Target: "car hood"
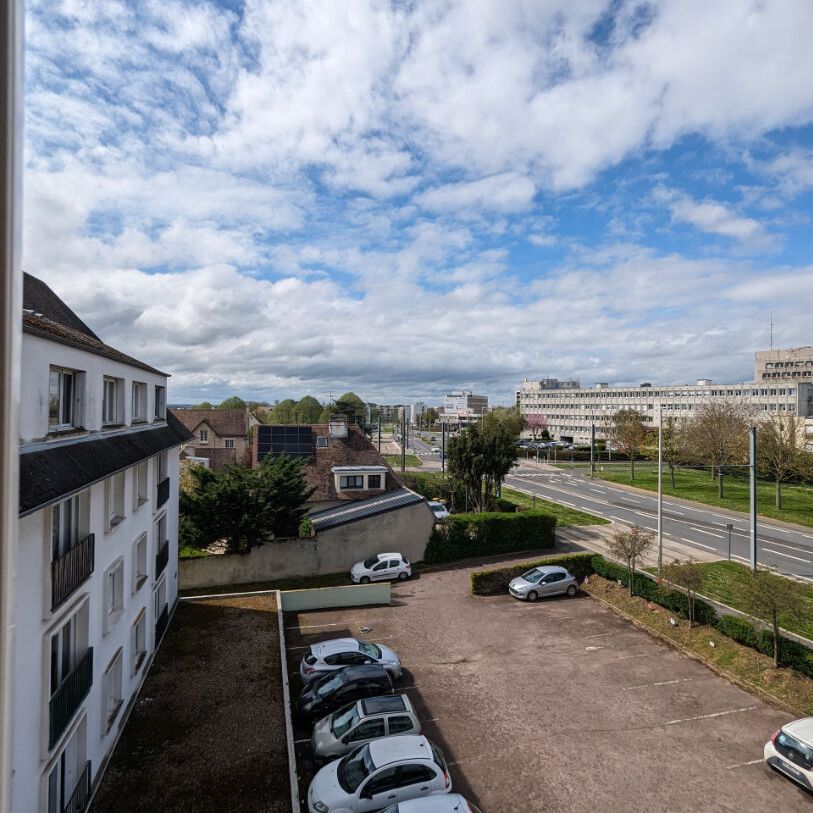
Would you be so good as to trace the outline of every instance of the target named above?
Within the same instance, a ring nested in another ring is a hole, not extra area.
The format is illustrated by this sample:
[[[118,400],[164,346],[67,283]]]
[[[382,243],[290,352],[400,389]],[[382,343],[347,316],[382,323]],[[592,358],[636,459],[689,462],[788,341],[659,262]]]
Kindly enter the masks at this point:
[[[331,810],[345,803],[348,799],[348,795],[342,788],[338,781],[337,773],[340,760],[335,760],[324,767],[316,774],[310,785],[308,792],[309,802],[321,801]]]
[[[328,749],[334,747],[338,741],[332,732],[330,725],[332,715],[329,715],[317,721],[314,726],[312,734],[312,746],[315,750]]]
[[[363,562],[358,562],[353,565],[351,569],[351,573],[360,573],[364,572],[368,569],[365,567]]]
[[[520,577],[517,577],[510,581],[510,587],[513,587],[515,589],[524,589],[532,586],[532,583]]]
[[[381,651],[381,661],[389,663],[400,664],[400,660],[395,651],[383,644],[375,643]]]

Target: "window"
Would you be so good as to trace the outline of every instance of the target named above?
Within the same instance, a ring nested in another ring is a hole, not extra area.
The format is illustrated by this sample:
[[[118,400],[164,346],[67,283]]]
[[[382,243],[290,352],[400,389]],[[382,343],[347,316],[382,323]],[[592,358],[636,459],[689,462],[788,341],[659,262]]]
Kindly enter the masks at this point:
[[[201,429],[199,433],[199,439],[200,443],[208,443],[208,430],[206,429]]]
[[[104,704],[103,717],[103,728],[105,732],[109,731],[118,714],[123,702],[122,691],[122,649],[120,648],[116,653],[104,673],[103,686],[103,700]]]
[[[159,386],[155,386],[154,417],[157,420],[164,420],[166,417],[166,392],[165,387]]]
[[[158,519],[155,524],[156,544],[156,548],[159,549],[167,542],[167,516],[165,512]]]
[[[124,601],[123,583],[124,571],[124,562],[121,558],[105,572],[104,589],[104,631],[108,632],[116,622],[123,611]]]
[[[75,371],[51,366],[49,373],[49,398],[48,431],[55,431],[63,430],[81,426],[81,411],[80,406],[82,373]]]
[[[123,380],[121,379],[105,376],[103,382],[103,396],[102,421],[103,425],[117,425],[123,423]]]
[[[389,735],[398,734],[413,730],[413,724],[412,719],[408,716],[401,715],[397,716],[393,716],[389,718]]]
[[[105,483],[107,530],[109,531],[116,527],[124,518],[124,505],[125,473],[121,472],[107,479]]]
[[[354,742],[376,738],[385,737],[385,725],[383,719],[376,719],[363,722],[349,735],[348,742]]]
[[[138,510],[142,505],[148,501],[148,460],[137,464],[133,469],[133,511]]]
[[[415,764],[400,766],[399,787],[430,781],[435,778],[434,771],[425,765]]]
[[[167,452],[161,452],[157,455],[156,462],[156,478],[158,484],[168,477],[168,459]]]
[[[87,650],[88,610],[88,604],[86,601],[75,613],[70,616],[50,638],[50,695],[54,694],[63,682],[72,672]]]
[[[381,476],[379,473],[374,475],[368,475],[368,489],[377,489],[381,488]]]
[[[48,774],[47,787],[47,813],[61,813],[65,810],[71,810],[70,802],[74,792],[80,782],[88,781],[83,774],[87,766],[86,747],[86,719],[83,719],[67,741],[63,750],[54,762],[52,767]]]
[[[350,475],[348,476],[340,476],[340,489],[351,489],[355,488],[362,489],[364,488],[364,479],[363,475]]]
[[[52,561],[56,561],[61,558],[78,543],[80,538],[79,523],[79,494],[54,505],[51,510],[52,526],[51,538],[52,542]]]
[[[235,447],[235,442],[234,438],[228,438],[224,439],[224,448],[230,449],[234,449]]]
[[[328,448],[328,438],[324,436],[318,436],[316,439],[316,444],[317,448]]]
[[[142,534],[136,541],[133,546],[133,579],[132,592],[138,591],[148,578],[147,552],[148,546],[147,534]]]
[[[131,674],[134,675],[138,672],[145,659],[147,646],[146,641],[147,624],[146,621],[146,610],[142,609],[136,619],[131,628]]]
[[[369,794],[373,795],[385,792],[393,789],[397,787],[397,776],[398,768],[392,767],[379,772],[375,777],[368,782],[362,794]]]
[[[147,413],[147,387],[146,383],[133,381],[132,384],[131,407],[131,422],[134,423],[146,421]]]

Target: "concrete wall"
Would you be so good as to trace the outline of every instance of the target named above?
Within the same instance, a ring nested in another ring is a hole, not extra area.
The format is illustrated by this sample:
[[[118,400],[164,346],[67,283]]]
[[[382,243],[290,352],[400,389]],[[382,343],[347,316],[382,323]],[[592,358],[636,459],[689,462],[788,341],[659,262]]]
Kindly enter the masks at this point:
[[[391,604],[391,586],[389,582],[380,582],[367,585],[350,585],[346,586],[286,591],[281,592],[282,609],[286,612],[304,610],[330,608],[363,606],[377,604]]]
[[[422,560],[435,518],[425,502],[413,505],[321,532],[314,538],[268,543],[243,555],[222,555],[180,560],[179,587],[183,589],[197,589],[277,580],[285,578],[314,576],[345,571],[349,572],[354,563],[381,552],[398,551],[413,562]]]

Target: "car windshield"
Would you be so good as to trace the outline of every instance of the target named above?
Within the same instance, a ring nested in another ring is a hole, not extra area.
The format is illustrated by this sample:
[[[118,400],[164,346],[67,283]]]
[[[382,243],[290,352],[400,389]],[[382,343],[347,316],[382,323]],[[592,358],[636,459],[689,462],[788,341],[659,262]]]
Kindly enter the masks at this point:
[[[813,769],[813,747],[812,747],[792,736],[782,729],[775,740],[776,750],[796,764],[808,770]]]
[[[363,562],[364,567],[368,569],[372,568],[373,566],[377,564],[379,560],[378,556],[375,556],[368,559]]]
[[[337,777],[342,789],[349,793],[353,793],[364,780],[375,768],[370,755],[369,746],[365,745],[348,755],[340,761],[337,770]]]
[[[371,657],[377,660],[381,658],[382,653],[379,647],[371,643],[360,641],[359,644],[359,651],[366,656]]]
[[[435,762],[441,768],[444,773],[448,773],[447,765],[444,757],[442,753],[439,748],[432,743],[430,743]]]
[[[316,693],[321,697],[325,697],[340,687],[344,682],[342,674],[342,670],[339,670],[319,680],[315,688]]]
[[[355,703],[334,713],[331,720],[331,730],[336,738],[342,737],[351,727],[355,725],[359,718]]]
[[[522,574],[521,578],[527,581],[532,582],[536,582],[543,575],[543,572],[536,568],[534,568]]]

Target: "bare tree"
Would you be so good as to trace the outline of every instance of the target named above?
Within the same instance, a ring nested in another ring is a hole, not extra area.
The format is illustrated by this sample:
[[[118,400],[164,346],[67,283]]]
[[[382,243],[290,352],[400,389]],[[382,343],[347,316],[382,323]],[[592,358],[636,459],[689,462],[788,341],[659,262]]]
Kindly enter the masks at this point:
[[[802,613],[803,585],[785,577],[774,574],[764,569],[757,569],[749,574],[749,578],[745,583],[742,596],[746,610],[758,618],[770,624],[773,636],[773,651],[774,667],[779,667],[779,617],[798,619]]]
[[[687,460],[687,435],[685,422],[670,416],[664,420],[662,431],[663,461],[669,468],[672,490],[676,490],[675,468]],[[657,460],[659,456],[656,445],[649,454],[652,459]]]
[[[633,596],[633,583],[637,565],[642,559],[653,543],[653,533],[634,524],[629,531],[617,531],[610,539],[608,543],[608,550],[611,556],[626,563],[629,573],[629,595]]]
[[[718,477],[718,494],[721,499],[724,495],[723,478],[726,467],[744,462],[747,458],[748,430],[751,412],[744,404],[733,401],[709,402],[700,406],[687,426],[687,440],[693,456],[709,463],[711,470],[711,477]]]
[[[703,569],[697,564],[691,561],[682,562],[675,559],[671,564],[665,566],[663,570],[663,577],[669,582],[683,589],[686,593],[688,601],[688,613],[690,628],[694,625],[696,593],[702,588],[704,581]]]
[[[771,416],[759,425],[758,435],[759,451],[757,458],[760,470],[766,475],[771,477],[775,483],[775,504],[777,509],[782,509],[782,483],[795,477],[804,476],[813,473],[813,456],[805,450],[806,440],[804,419],[790,414]]]
[[[610,432],[611,439],[621,452],[629,458],[630,463],[631,479],[634,480],[635,474],[635,459],[640,453],[649,436],[640,413],[634,409],[622,409],[613,414]]]

